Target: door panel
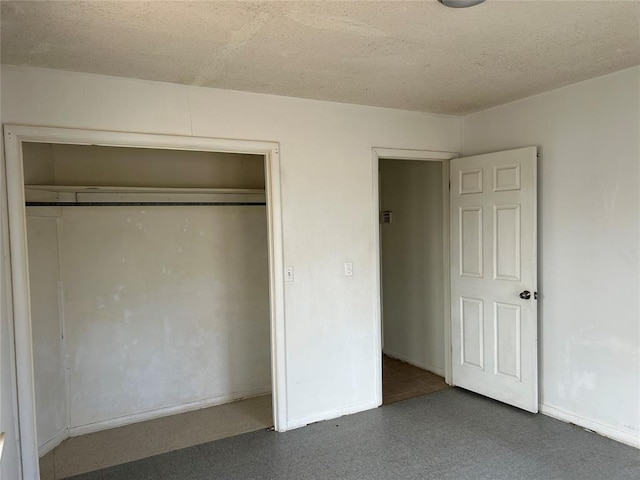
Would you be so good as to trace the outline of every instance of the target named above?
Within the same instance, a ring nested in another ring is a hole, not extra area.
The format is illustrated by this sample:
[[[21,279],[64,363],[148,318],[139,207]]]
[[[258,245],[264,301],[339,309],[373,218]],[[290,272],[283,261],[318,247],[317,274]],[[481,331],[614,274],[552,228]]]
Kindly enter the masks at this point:
[[[462,352],[461,364],[482,369],[484,364],[484,337],[483,304],[482,300],[460,297],[461,319],[461,337]]]
[[[520,247],[521,243],[520,232],[520,205],[502,205],[500,206],[494,206],[493,253],[493,261],[494,279],[499,280],[505,280],[520,281]]]
[[[494,327],[497,339],[495,343],[494,359],[495,365],[495,374],[500,375],[504,375],[515,380],[520,381],[521,377],[521,351],[520,353],[521,342],[520,306],[495,302],[494,309]]]
[[[451,311],[453,359],[452,374],[453,384],[533,412],[537,412],[537,307],[534,293],[537,288],[536,147],[527,148],[456,159],[451,161],[451,264]],[[530,298],[521,298],[520,292],[530,291]]]
[[[473,207],[471,208],[460,208],[460,229],[462,240],[459,245],[460,259],[460,276],[482,277],[483,258],[482,243],[482,207]]]

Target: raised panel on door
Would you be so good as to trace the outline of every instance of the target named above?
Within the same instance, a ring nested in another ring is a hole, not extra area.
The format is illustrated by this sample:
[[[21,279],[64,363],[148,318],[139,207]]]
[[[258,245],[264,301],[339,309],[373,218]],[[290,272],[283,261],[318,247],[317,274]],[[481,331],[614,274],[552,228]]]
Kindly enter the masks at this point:
[[[482,169],[474,168],[475,169],[460,170],[459,175],[459,193],[462,195],[478,193],[482,193],[483,189],[483,176]]]
[[[535,146],[520,149],[451,160],[450,168],[451,250],[451,297],[452,381],[456,385],[533,412],[537,411],[537,308],[536,304],[537,272],[536,174],[537,152]],[[519,294],[529,291],[529,296]]]
[[[493,239],[494,279],[503,280],[516,281],[520,281],[520,259],[521,255],[520,248],[521,243],[520,234],[520,205],[494,205]]]
[[[494,191],[520,190],[520,164],[515,164],[513,165],[509,165],[495,166],[493,169],[494,187]]]
[[[484,369],[484,314],[483,310],[484,308],[482,300],[460,297],[460,303],[461,315],[460,319],[461,337],[462,338],[461,363],[470,366],[481,369]]]
[[[482,207],[468,207],[461,208],[459,213],[460,223],[459,227],[462,239],[459,250],[460,262],[460,276],[482,277],[483,273],[483,236]]]
[[[521,381],[521,339],[520,316],[520,306],[516,305],[494,302],[494,328],[495,332],[494,345],[494,366],[496,375],[502,375],[517,381]]]

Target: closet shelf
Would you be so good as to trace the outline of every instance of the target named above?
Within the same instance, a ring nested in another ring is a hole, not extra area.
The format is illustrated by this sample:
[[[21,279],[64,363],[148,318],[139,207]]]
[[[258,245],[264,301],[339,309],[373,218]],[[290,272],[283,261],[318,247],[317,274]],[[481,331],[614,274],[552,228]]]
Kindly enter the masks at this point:
[[[94,186],[29,185],[25,185],[25,200],[28,206],[59,205],[166,205],[266,205],[265,189],[204,188],[146,187]]]

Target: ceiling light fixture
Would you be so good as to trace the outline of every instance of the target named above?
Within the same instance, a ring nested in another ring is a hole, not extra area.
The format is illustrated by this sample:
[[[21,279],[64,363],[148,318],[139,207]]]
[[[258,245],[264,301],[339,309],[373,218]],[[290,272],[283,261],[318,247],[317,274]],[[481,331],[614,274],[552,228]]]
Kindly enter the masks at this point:
[[[438,0],[439,2],[448,7],[453,8],[462,8],[471,7],[479,4],[484,2],[486,0]]]

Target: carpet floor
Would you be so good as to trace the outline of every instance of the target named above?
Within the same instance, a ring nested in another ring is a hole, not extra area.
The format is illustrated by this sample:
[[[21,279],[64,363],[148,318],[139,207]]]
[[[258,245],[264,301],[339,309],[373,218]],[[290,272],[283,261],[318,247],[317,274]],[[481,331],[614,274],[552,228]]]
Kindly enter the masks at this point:
[[[454,388],[400,402],[369,411],[311,425],[285,433],[262,430],[211,442],[78,476],[73,480],[142,480],[329,479],[371,480],[375,479],[504,480],[533,479],[556,480],[638,480],[640,476],[640,450],[619,443],[543,415],[533,415],[460,389]]]

